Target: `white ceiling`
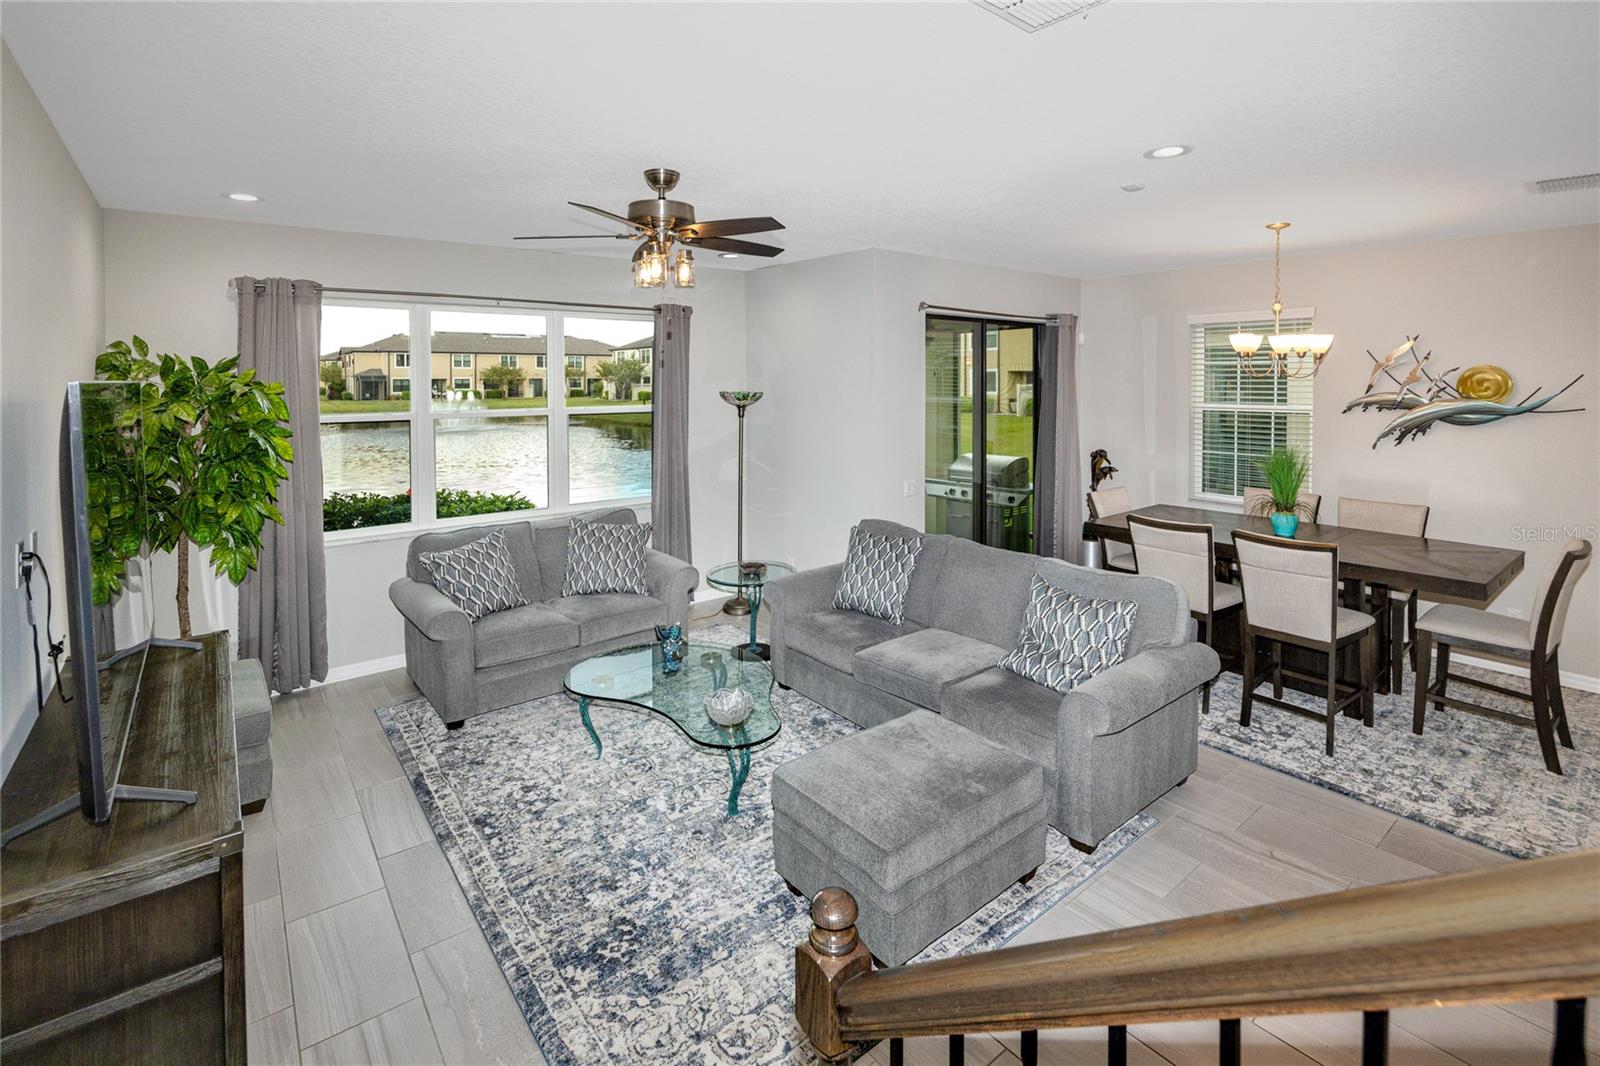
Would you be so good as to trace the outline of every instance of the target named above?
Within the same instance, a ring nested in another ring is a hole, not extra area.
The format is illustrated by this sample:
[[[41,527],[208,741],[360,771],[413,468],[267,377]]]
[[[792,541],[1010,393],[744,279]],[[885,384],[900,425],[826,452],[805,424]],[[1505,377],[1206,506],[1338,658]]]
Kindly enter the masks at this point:
[[[684,171],[677,194],[709,218],[771,213],[786,223],[781,262],[874,246],[1086,278],[1271,254],[1265,221],[1292,218],[1287,253],[1600,221],[1600,191],[1532,195],[1528,181],[1600,170],[1600,6],[1593,3],[1113,3],[1030,36],[970,3],[473,4],[5,3],[0,29],[103,206],[482,244],[508,244],[512,234],[604,232],[606,223],[564,205],[571,198],[614,209],[649,194],[638,171],[659,164]],[[540,247],[621,256],[632,246],[593,240]],[[1141,153],[1169,142],[1195,145],[1192,156],[1152,162]],[[263,196],[254,206],[222,198],[235,189]]]

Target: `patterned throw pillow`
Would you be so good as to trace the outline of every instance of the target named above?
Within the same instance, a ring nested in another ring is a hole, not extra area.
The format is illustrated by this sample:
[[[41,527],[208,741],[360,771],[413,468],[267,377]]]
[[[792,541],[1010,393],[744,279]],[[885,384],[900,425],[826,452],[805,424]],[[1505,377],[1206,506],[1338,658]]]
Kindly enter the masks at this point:
[[[432,576],[433,584],[473,620],[506,609],[527,605],[527,601],[521,592],[503,530],[496,530],[481,538],[453,549],[420,553],[418,559]]]
[[[998,665],[1023,677],[1064,694],[1121,660],[1138,608],[1137,602],[1088,598],[1052,584],[1035,575],[1018,645]]]
[[[923,542],[921,537],[902,537],[867,533],[858,526],[852,529],[847,555],[841,573],[833,602],[834,609],[853,610],[887,620],[897,625],[902,623],[904,605],[916,559]]]
[[[628,524],[610,522],[574,520],[571,525],[562,596],[566,597],[602,593],[627,593],[646,594],[646,554],[652,527],[650,523]]]

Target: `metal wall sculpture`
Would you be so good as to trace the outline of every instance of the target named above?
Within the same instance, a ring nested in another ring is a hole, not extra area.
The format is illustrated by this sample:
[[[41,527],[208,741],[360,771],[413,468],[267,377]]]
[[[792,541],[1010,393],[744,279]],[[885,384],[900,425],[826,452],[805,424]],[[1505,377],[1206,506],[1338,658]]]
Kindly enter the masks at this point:
[[[1487,364],[1435,373],[1427,369],[1432,353],[1417,355],[1418,336],[1407,336],[1404,342],[1382,358],[1367,352],[1374,364],[1365,393],[1345,406],[1344,413],[1359,409],[1402,412],[1385,426],[1374,441],[1373,448],[1392,435],[1395,445],[1424,434],[1437,423],[1466,426],[1487,424],[1512,416],[1535,413],[1574,413],[1584,408],[1550,409],[1545,406],[1575,385],[1585,375],[1581,374],[1553,393],[1537,398],[1543,387],[1534,389],[1519,404],[1506,403],[1513,391],[1513,378],[1502,368]],[[1387,377],[1396,388],[1373,391],[1380,377]],[[1409,355],[1409,367],[1402,361]]]

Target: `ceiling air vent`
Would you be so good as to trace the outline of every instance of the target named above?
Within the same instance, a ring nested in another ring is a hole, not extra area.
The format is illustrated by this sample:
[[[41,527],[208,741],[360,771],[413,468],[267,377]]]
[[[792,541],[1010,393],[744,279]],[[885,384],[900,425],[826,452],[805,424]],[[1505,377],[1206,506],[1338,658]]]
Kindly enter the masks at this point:
[[[1591,173],[1550,179],[1540,180],[1533,183],[1533,191],[1540,193],[1550,193],[1576,191],[1587,189],[1600,188],[1600,173]]]
[[[1082,16],[1108,0],[972,0],[975,4],[992,12],[1008,22],[1027,32],[1032,33],[1075,16]]]

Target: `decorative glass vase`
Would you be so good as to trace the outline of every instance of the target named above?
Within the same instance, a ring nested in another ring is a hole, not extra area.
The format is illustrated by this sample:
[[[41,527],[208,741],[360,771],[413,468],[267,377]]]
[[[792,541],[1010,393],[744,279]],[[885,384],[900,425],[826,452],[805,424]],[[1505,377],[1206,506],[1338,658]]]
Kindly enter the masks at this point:
[[[742,689],[719,688],[705,698],[705,708],[712,721],[722,727],[736,727],[748,718],[753,708],[753,698]]]
[[[661,660],[663,675],[671,675],[677,673],[682,665],[687,643],[683,634],[683,627],[680,623],[667,626],[656,625],[655,632],[658,640],[661,644]]]
[[[1275,511],[1269,516],[1275,534],[1280,537],[1288,539],[1294,539],[1300,520],[1297,513]]]

